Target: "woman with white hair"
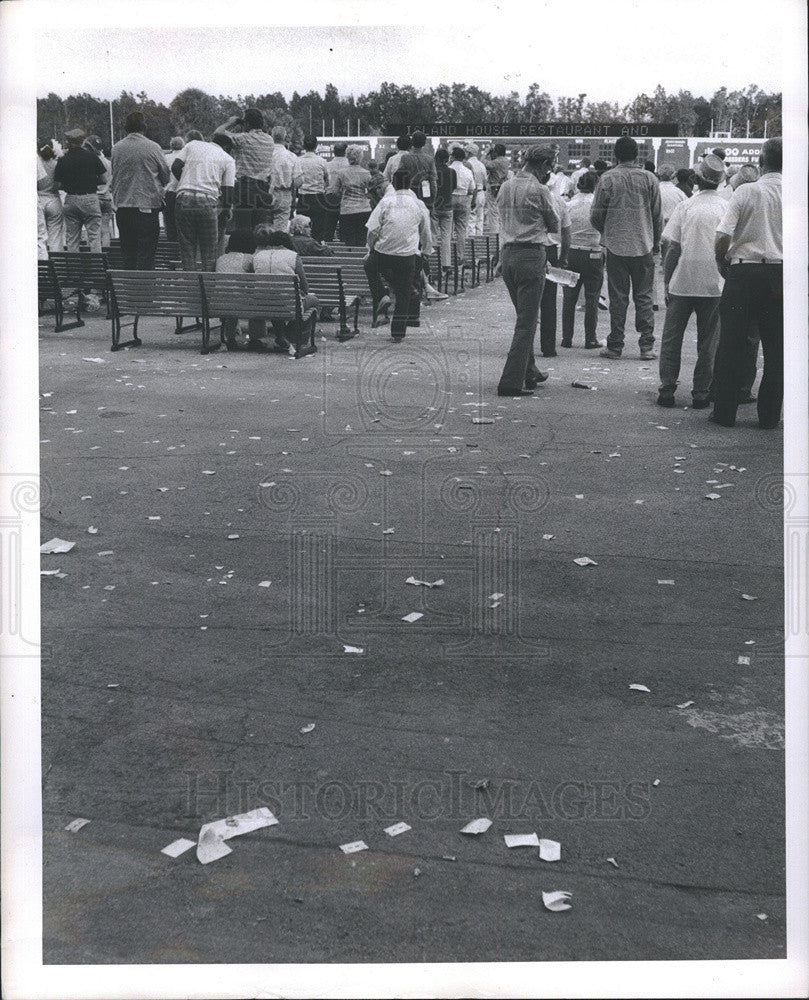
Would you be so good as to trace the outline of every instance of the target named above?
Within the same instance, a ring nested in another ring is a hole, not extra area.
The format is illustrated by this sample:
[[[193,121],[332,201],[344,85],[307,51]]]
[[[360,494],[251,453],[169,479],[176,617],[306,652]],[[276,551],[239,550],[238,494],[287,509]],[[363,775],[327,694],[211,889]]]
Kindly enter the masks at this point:
[[[333,256],[334,252],[332,248],[322,243],[317,242],[311,235],[312,221],[307,215],[295,214],[292,218],[290,225],[290,234],[295,252],[302,256]]]
[[[357,146],[349,146],[346,151],[347,167],[335,176],[333,194],[340,197],[340,210],[339,229],[340,239],[348,246],[360,247],[365,245],[366,237],[366,225],[371,213],[371,205],[369,191],[371,180],[371,173],[361,166],[362,149]]]

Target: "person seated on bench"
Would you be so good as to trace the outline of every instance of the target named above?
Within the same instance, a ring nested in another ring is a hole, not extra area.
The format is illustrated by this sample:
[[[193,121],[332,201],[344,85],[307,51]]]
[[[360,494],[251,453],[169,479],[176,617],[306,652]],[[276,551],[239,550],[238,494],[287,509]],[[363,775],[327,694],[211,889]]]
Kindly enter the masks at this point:
[[[251,230],[235,230],[230,236],[227,245],[227,252],[217,258],[215,268],[216,273],[232,273],[239,274],[253,272],[253,254],[255,247],[255,241]],[[237,317],[223,317],[221,321],[227,349],[233,351],[242,350],[236,339],[239,329],[239,322]],[[261,320],[249,320],[248,324],[257,323],[261,324],[261,328],[256,327],[256,332],[260,334],[264,327]]]
[[[290,234],[292,238],[293,249],[301,256],[334,256],[333,248],[314,240],[311,234],[311,220],[308,216],[295,214],[292,219],[290,226]]]
[[[257,226],[254,230],[256,248],[253,258],[253,268],[256,273],[298,275],[303,311],[319,307],[317,296],[308,292],[308,284],[301,259],[295,251],[291,236],[287,233],[272,229],[265,223]],[[286,325],[284,320],[272,320],[275,337],[275,350],[280,351],[287,351],[290,345],[284,336]],[[249,350],[268,350],[262,343],[260,347],[247,345]],[[261,344],[261,337],[250,333],[251,343],[255,341]],[[266,332],[266,324],[261,320],[257,320],[256,332],[260,323]]]

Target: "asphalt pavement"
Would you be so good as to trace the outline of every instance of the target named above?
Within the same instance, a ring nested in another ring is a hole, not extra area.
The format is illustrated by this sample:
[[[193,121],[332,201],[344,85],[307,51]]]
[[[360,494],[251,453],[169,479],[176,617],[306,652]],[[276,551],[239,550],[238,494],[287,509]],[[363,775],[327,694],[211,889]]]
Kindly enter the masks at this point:
[[[143,347],[111,354],[109,323],[98,313],[81,329],[55,334],[51,316],[40,318],[42,537],[74,541],[72,552],[43,556],[42,599],[43,642],[44,960],[49,963],[425,962],[776,958],[785,956],[782,502],[782,432],[758,430],[754,406],[741,407],[736,428],[724,429],[688,407],[696,337],[688,326],[677,409],[656,408],[657,365],[640,360],[630,312],[625,357],[609,362],[584,349],[580,310],[573,348],[540,363],[551,375],[530,399],[499,399],[494,391],[513,327],[513,310],[500,280],[423,309],[422,324],[397,345],[363,313],[360,336],[341,345],[334,324],[319,325],[317,354],[304,359],[221,352],[200,356],[198,331],[174,335],[171,320],[142,320]],[[203,823],[267,806],[279,822],[227,841],[233,853],[204,866],[193,848],[173,859],[160,851],[181,836],[195,842]],[[507,848],[504,834],[529,833],[560,843],[560,861],[543,861],[537,847]],[[571,910],[552,912],[541,894],[569,891]],[[493,824],[478,836],[459,831],[480,816]],[[340,846],[362,840],[369,849],[346,855]],[[91,820],[76,833],[63,829],[75,817]],[[392,837],[384,829],[400,821],[411,828]]]

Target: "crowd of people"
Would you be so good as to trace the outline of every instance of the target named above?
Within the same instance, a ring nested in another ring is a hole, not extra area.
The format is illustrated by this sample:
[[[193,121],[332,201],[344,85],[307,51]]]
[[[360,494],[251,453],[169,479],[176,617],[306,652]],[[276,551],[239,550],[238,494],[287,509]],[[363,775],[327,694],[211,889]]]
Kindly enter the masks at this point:
[[[585,347],[614,362],[624,356],[626,316],[631,293],[641,360],[655,360],[655,311],[666,308],[659,357],[659,406],[675,406],[684,333],[692,313],[696,316],[698,357],[692,380],[691,406],[712,409],[711,420],[732,427],[740,404],[753,402],[759,342],[763,350],[764,370],[757,400],[760,427],[778,426],[783,397],[783,338],[780,138],[763,144],[759,166],[725,167],[725,151],[717,146],[691,170],[638,162],[638,145],[628,136],[615,141],[615,164],[585,158],[569,174],[558,165],[558,145],[530,147],[517,165],[500,142],[483,151],[474,142],[429,150],[424,132],[401,136],[384,162],[364,162],[361,147],[335,142],[330,162],[318,155],[316,137],[307,137],[298,153],[290,151],[286,129],[278,125],[268,133],[261,110],[250,108],[217,127],[208,141],[196,129],[172,140],[167,154],[145,135],[145,117],[137,111],[127,116],[124,136],[105,157],[100,140],[75,128],[66,133],[67,150],[59,157],[55,141],[40,142],[37,178],[40,258],[55,250],[78,251],[84,233],[91,252],[110,245],[114,213],[125,269],[153,269],[162,213],[167,237],[177,241],[183,269],[298,274],[302,293],[311,305],[300,256],[327,255],[336,236],[349,247],[366,247],[365,266],[376,312],[392,303],[391,336],[401,341],[408,327],[418,326],[421,299],[447,297],[429,282],[430,258],[436,246],[442,268],[450,268],[452,244],[463,247],[468,236],[500,235],[498,266],[518,317],[498,389],[500,396],[529,396],[546,377],[535,362],[534,343],[537,330],[542,357],[557,356],[557,284],[547,276],[550,268],[564,269],[561,348],[573,347],[575,311],[583,288]],[[264,323],[252,320],[246,344],[238,344],[236,320],[229,323],[226,340],[230,349],[266,350]],[[609,333],[604,344],[597,338],[599,309],[609,309]],[[275,350],[287,349],[282,329],[275,329]],[[608,305],[601,293],[606,273]]]

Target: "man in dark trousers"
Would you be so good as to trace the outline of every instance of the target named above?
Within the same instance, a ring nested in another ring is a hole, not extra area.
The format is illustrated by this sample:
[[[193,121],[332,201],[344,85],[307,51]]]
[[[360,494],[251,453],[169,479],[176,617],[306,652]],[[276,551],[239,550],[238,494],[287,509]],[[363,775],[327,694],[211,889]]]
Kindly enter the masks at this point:
[[[634,139],[623,135],[615,144],[616,166],[604,174],[599,181],[591,209],[591,223],[602,235],[602,241],[606,248],[606,262],[611,328],[602,357],[616,360],[622,356],[625,336],[624,332],[631,284],[641,360],[654,360],[657,356],[654,351],[654,317],[653,306],[654,256],[659,250],[662,227],[662,212],[658,178],[653,173],[637,166],[638,146]]]
[[[720,303],[720,338],[714,372],[714,407],[710,419],[721,426],[734,427],[750,330],[757,326],[762,344],[764,368],[757,399],[759,426],[763,429],[776,429],[780,421],[783,397],[783,276],[782,199],[781,187],[782,139],[776,138],[764,143],[760,156],[761,175],[758,181],[737,188],[716,231],[715,250],[717,265],[725,280]]]
[[[125,270],[153,270],[159,234],[159,213],[163,204],[163,191],[171,175],[161,147],[144,135],[145,121],[142,112],[134,111],[125,120],[126,135],[113,146],[111,153],[111,178],[110,189],[116,209],[116,216]]]
[[[420,255],[427,258],[433,253],[429,212],[410,187],[412,180],[410,173],[404,170],[397,170],[392,177],[394,192],[381,200],[371,214],[366,227],[368,252],[365,262],[365,267],[375,304],[379,304],[384,295],[381,278],[389,283],[395,300],[391,329],[391,337],[398,342],[405,337],[406,327],[419,327],[420,304],[415,285],[416,269],[421,267]]]
[[[496,202],[502,249],[498,270],[502,267],[502,275],[517,314],[513,338],[497,390],[499,396],[530,396],[538,383],[548,377],[531,366],[534,341],[545,280],[547,234],[559,231],[560,221],[545,183],[556,158],[554,150],[547,146],[535,146],[528,149],[523,169],[513,178],[500,186]]]

